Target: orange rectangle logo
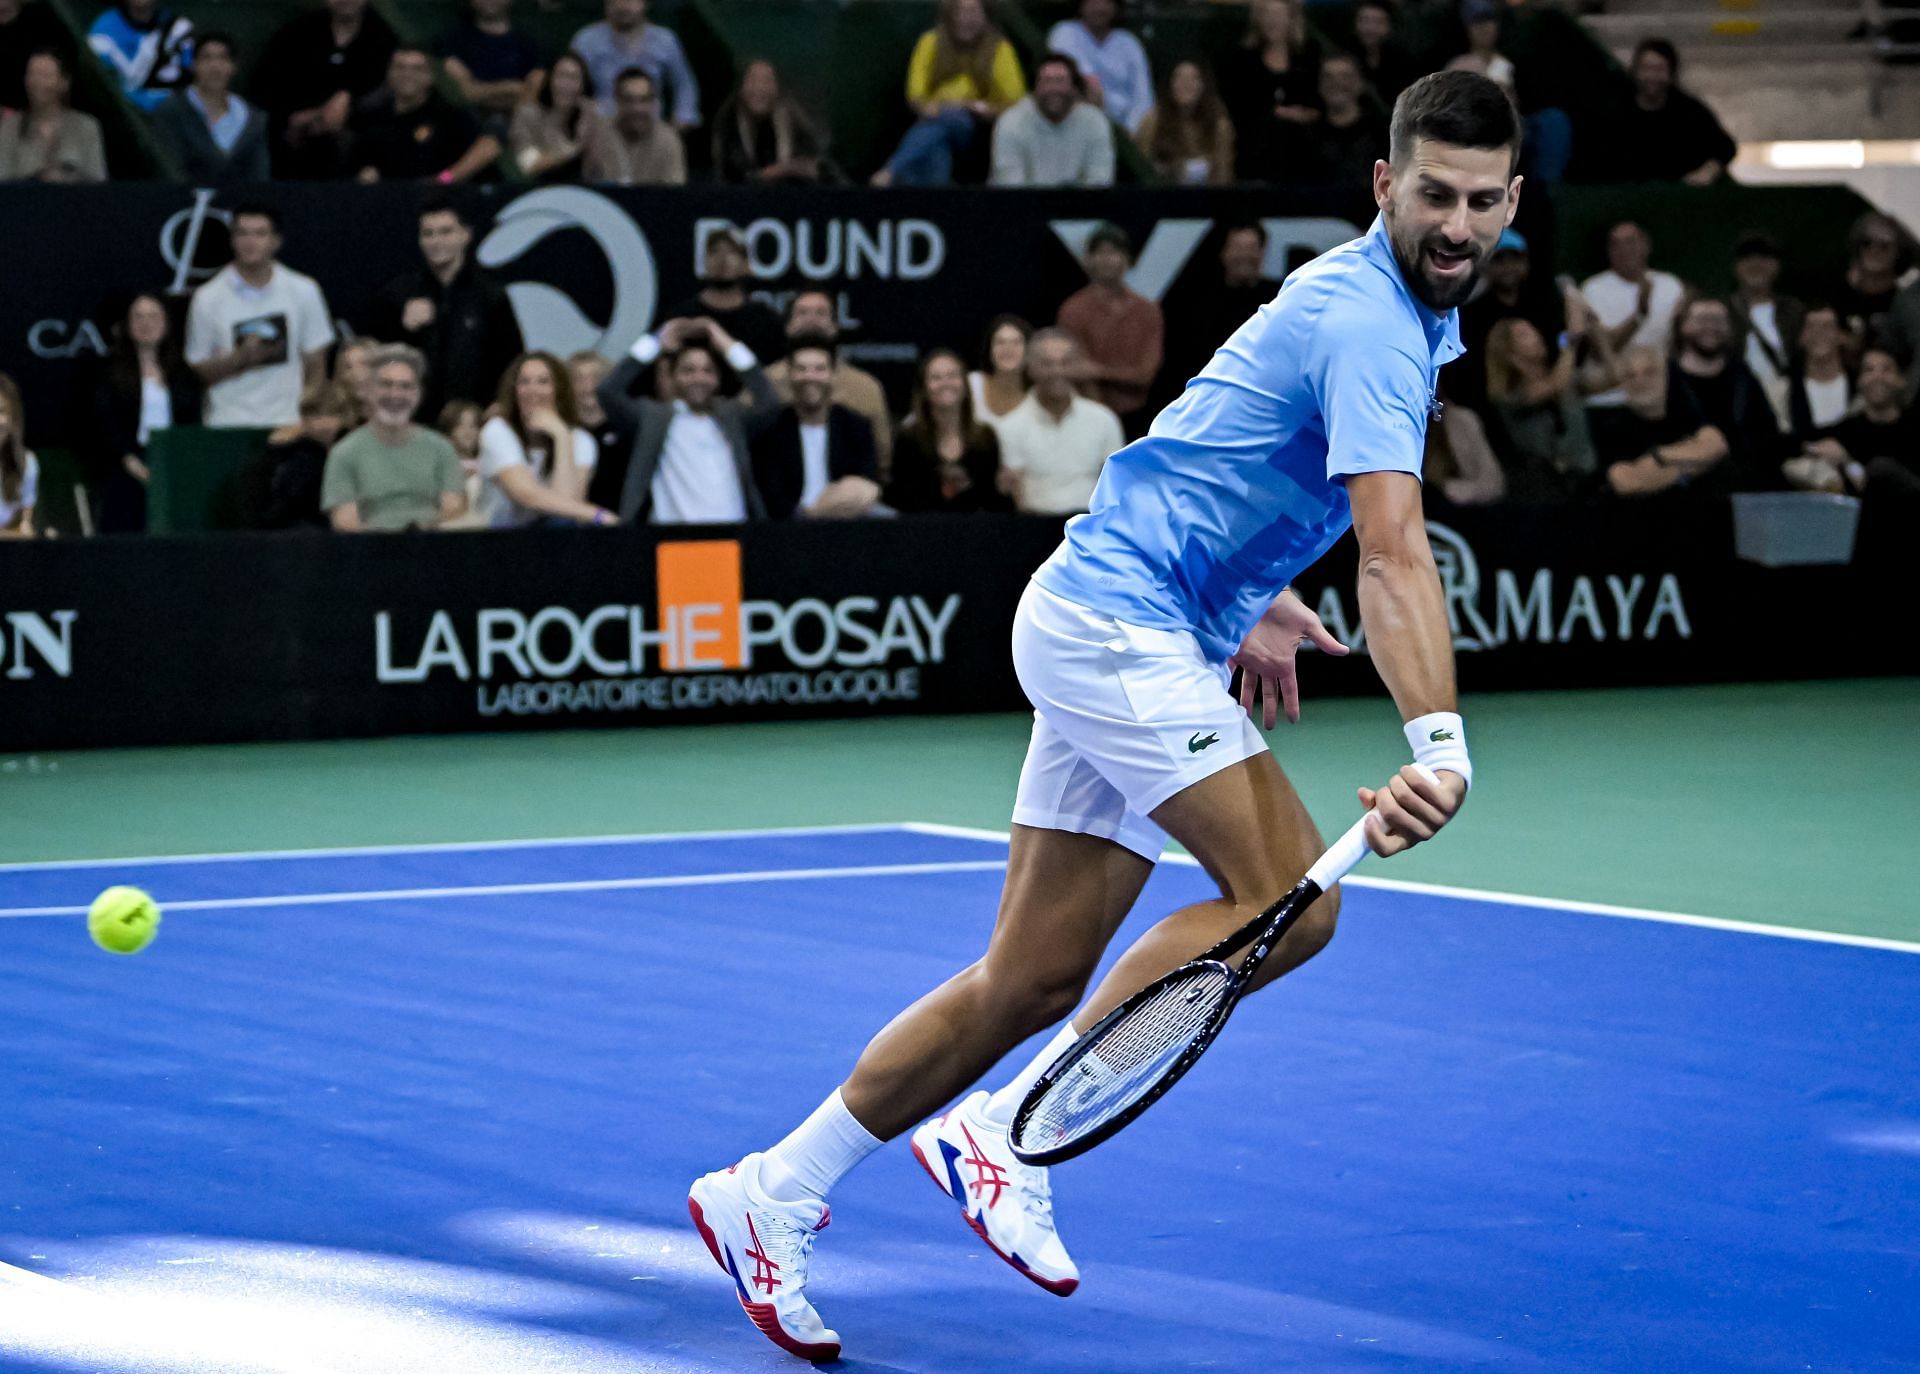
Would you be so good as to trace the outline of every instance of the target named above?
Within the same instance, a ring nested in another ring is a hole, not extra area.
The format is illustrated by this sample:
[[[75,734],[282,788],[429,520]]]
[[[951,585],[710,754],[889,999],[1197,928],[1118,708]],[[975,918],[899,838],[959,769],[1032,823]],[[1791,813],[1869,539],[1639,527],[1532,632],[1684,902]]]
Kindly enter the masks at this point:
[[[656,559],[660,629],[664,635],[661,662],[665,671],[700,671],[746,667],[742,630],[742,560],[739,542],[731,540],[666,542],[657,546]]]

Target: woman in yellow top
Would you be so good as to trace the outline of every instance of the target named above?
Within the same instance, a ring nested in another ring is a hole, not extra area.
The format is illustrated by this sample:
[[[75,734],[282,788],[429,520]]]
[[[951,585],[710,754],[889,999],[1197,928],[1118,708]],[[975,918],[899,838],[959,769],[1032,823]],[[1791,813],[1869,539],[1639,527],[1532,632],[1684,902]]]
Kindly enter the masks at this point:
[[[974,144],[996,116],[1026,95],[1025,81],[1012,45],[988,20],[983,0],[942,0],[935,27],[920,37],[911,56],[906,98],[918,117],[888,162],[873,178],[873,185],[939,185],[951,183],[955,158]]]

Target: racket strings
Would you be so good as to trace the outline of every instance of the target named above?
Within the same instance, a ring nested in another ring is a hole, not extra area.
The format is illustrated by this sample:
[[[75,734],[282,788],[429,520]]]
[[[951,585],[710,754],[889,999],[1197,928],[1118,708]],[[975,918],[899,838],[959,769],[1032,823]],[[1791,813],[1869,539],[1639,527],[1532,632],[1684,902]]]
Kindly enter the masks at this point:
[[[1164,1075],[1211,1023],[1233,979],[1223,964],[1198,965],[1186,976],[1170,982],[1108,1026],[1086,1052],[1055,1079],[1025,1115],[1016,1145],[1036,1149],[1054,1149],[1087,1136],[1127,1110]]]

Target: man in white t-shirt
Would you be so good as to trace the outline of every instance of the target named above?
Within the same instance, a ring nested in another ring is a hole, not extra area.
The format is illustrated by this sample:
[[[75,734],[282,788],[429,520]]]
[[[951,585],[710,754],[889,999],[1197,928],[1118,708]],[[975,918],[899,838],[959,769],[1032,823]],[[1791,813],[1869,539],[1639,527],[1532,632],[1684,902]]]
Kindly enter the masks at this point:
[[[1673,318],[1683,298],[1684,286],[1676,276],[1649,268],[1651,239],[1640,226],[1628,220],[1615,226],[1608,235],[1609,270],[1592,276],[1582,284],[1581,293],[1605,332],[1611,353],[1617,355],[1632,347],[1652,347],[1664,358],[1668,352]],[[1601,407],[1625,405],[1626,393],[1607,379],[1600,383],[1603,389],[1588,398],[1588,405]]]
[[[337,338],[328,308],[317,282],[276,262],[282,240],[277,212],[263,205],[242,205],[230,223],[234,260],[194,293],[188,317],[185,355],[206,388],[205,424],[219,428],[271,428],[298,423],[300,398],[306,386],[324,380],[326,354]]]
[[[1109,407],[1076,394],[1071,380],[1081,365],[1080,347],[1072,335],[1056,327],[1037,331],[1028,343],[1027,366],[1032,387],[1026,399],[1002,420],[999,429],[1003,470],[1010,475],[1013,496],[1021,512],[1062,516],[1086,510],[1106,459],[1125,445],[1120,419]]]

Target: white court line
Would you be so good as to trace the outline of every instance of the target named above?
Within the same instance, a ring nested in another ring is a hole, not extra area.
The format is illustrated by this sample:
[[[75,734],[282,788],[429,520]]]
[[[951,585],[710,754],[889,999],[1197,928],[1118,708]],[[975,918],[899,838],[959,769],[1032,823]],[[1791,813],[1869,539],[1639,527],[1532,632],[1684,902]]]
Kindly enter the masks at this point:
[[[496,896],[634,890],[878,876],[911,876],[948,873],[1000,871],[1007,865],[1004,859],[793,869],[785,869],[590,880],[263,895],[212,899],[165,900],[161,904],[165,911],[218,910]],[[79,915],[87,913],[87,905],[0,908],[0,919]]]
[[[1356,887],[1523,907],[1680,925],[1907,953],[1920,953],[1920,943],[1894,939],[1808,929],[1593,902],[1548,898],[1500,891],[1364,876],[1344,878],[1343,883]],[[922,822],[907,822],[901,828],[916,833],[1003,843],[1010,841],[1009,832]],[[1187,866],[1198,866],[1193,857],[1183,853],[1168,853],[1162,861]]]
[[[558,837],[243,851],[128,857],[86,858],[0,863],[0,872],[114,867],[129,865],[158,865],[342,857],[368,855],[482,851],[577,846],[598,846],[741,838],[902,832],[910,827],[897,823],[861,823],[851,824],[623,834],[576,837]]]

